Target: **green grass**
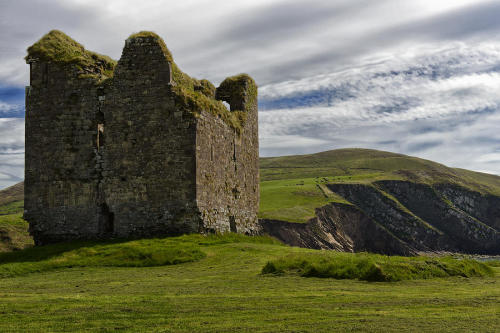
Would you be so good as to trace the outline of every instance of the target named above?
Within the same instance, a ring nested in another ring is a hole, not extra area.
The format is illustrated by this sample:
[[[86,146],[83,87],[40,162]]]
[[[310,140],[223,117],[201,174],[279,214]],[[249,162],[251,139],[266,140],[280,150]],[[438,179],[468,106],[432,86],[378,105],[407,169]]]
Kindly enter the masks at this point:
[[[368,281],[391,282],[406,280],[440,278],[453,276],[476,277],[493,276],[493,270],[487,265],[474,260],[466,259],[456,259],[449,257],[438,258],[422,257],[410,257],[388,256],[365,253],[350,254],[350,253],[322,252],[311,254],[290,255],[267,263],[262,270],[262,274],[291,274],[306,277],[312,277],[342,279],[356,279]]]
[[[309,219],[315,216],[315,209],[324,205],[330,202],[340,202],[347,203],[344,199],[334,193],[329,192],[325,192],[326,188],[322,187],[324,180],[316,178],[300,178],[298,179],[277,180],[269,181],[262,181],[260,185],[260,203],[259,218],[284,220],[291,222],[305,222]]]
[[[30,273],[47,271],[56,269],[76,267],[146,267],[168,265],[172,265],[199,260],[205,257],[205,253],[201,250],[201,246],[209,246],[228,243],[249,242],[256,244],[279,244],[274,239],[266,237],[255,237],[249,238],[242,235],[222,235],[204,236],[195,234],[186,236],[156,239],[146,239],[130,241],[96,242],[75,242],[61,243],[31,248],[15,252],[0,253],[0,278],[16,276]]]
[[[24,205],[23,199],[19,201],[14,201],[0,206],[0,254],[7,251],[18,250],[33,246],[33,241],[28,232],[28,223],[22,218]]]
[[[16,201],[0,206],[0,216],[5,215],[18,214],[23,212],[24,204],[24,200],[19,200],[21,201]]]
[[[324,252],[283,246],[269,240],[230,235],[238,239],[229,239],[223,236],[205,238],[197,235],[180,237],[176,242],[197,245],[207,255],[202,259],[175,265],[144,267],[82,267],[64,268],[0,279],[0,332],[109,332],[118,330],[128,332],[332,332],[487,332],[495,332],[500,325],[500,268],[493,268],[496,275],[479,278],[454,277],[386,282],[369,282],[351,279],[341,280],[310,277],[305,278],[295,274],[278,276],[270,274],[262,275],[260,270],[267,262],[291,255],[312,255]]]
[[[337,183],[372,184],[377,181],[386,180],[405,180],[432,185],[442,183],[458,185],[485,194],[500,195],[500,177],[466,170],[450,168],[441,164],[426,160],[399,154],[367,149],[340,149],[314,154],[264,158],[260,158],[261,198],[259,217],[292,222],[305,222],[314,216],[315,208],[319,208],[329,202],[346,202],[340,196],[330,193],[326,197],[321,189],[317,188],[316,184]]]
[[[179,243],[166,239],[151,239],[112,244],[86,244],[74,243],[59,245],[48,245],[49,249],[38,247],[15,253],[0,254],[0,277],[8,277],[31,273],[71,267],[143,267],[167,265],[173,265],[198,260],[206,256],[196,245]],[[57,249],[68,248],[72,250],[57,253],[52,247]],[[43,260],[36,260],[40,255],[47,258]]]
[[[321,177],[333,178],[333,181],[346,182],[357,182],[368,183],[380,180],[408,180],[430,184],[440,183],[444,182],[463,186],[469,189],[483,193],[495,194],[500,195],[500,177],[461,169],[456,169],[431,161],[409,156],[387,152],[367,149],[350,148],[333,150],[314,154],[263,158],[260,159],[261,180],[270,180]]]

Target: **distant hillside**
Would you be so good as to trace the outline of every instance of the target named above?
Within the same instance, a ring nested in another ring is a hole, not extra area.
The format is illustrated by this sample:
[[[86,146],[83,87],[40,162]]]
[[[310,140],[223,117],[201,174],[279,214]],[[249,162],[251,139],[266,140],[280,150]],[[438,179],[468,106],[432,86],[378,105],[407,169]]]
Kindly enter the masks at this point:
[[[22,219],[24,199],[24,183],[22,182],[0,191],[0,252],[22,249],[33,245],[33,241],[28,233],[28,224]]]
[[[333,177],[335,181],[370,182],[380,180],[407,180],[431,184],[444,182],[460,185],[484,193],[500,195],[500,177],[494,175],[453,168],[431,161],[405,155],[388,152],[366,149],[358,149],[339,149],[313,154],[264,158],[260,158],[260,169],[261,181],[298,178]]]
[[[411,254],[420,252],[439,251],[482,253],[500,253],[500,177],[461,169],[450,168],[435,162],[399,154],[365,149],[341,149],[314,154],[267,158],[261,158],[261,198],[260,217],[266,231],[292,245],[320,248],[332,248],[343,251],[372,251],[386,253]],[[300,224],[289,222],[308,222]]]
[[[24,181],[9,187],[2,190],[0,190],[0,206],[2,206],[12,202],[24,200]]]

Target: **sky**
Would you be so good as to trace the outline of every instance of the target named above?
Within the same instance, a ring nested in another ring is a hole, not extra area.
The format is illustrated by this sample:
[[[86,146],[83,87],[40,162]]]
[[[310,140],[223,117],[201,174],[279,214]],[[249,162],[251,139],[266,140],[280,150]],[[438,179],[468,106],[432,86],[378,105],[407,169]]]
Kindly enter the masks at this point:
[[[191,0],[174,1],[150,0],[0,0],[0,189],[23,180],[24,158],[24,90],[29,78],[28,67],[23,60],[27,48],[51,29],[61,29],[88,49],[119,59],[125,40],[130,34],[149,29],[162,36],[181,69],[195,78],[207,78],[217,85],[226,77],[243,72],[250,74],[259,86],[259,132],[261,157],[311,153],[338,148],[359,147],[391,151],[433,160],[451,166],[500,175],[500,19],[500,1],[464,0],[253,0],[249,1]]]

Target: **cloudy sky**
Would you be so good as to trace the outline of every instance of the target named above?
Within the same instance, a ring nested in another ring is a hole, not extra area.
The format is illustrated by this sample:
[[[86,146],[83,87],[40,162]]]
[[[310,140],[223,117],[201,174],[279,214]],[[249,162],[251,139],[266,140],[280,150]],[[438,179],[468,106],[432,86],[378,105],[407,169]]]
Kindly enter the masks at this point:
[[[22,180],[24,144],[24,88],[28,83],[28,67],[23,60],[26,48],[52,29],[63,30],[87,48],[119,59],[126,36],[142,30],[153,30],[162,36],[182,69],[196,78],[207,78],[217,84],[227,76],[242,72],[251,74],[259,85],[261,157],[313,152],[346,147],[365,147],[403,153],[434,160],[455,167],[500,174],[500,13],[500,1],[462,0],[255,0],[243,1],[195,0],[170,1],[156,0],[0,0],[0,188]]]

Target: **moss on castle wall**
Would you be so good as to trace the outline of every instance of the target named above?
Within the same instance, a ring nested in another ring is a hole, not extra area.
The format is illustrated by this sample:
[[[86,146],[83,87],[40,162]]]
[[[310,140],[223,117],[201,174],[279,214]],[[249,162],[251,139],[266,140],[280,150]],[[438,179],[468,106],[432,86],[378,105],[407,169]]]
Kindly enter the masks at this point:
[[[82,75],[89,76],[103,76],[108,78],[113,76],[113,70],[117,63],[116,61],[107,56],[86,50],[83,46],[59,30],[52,30],[34,44],[28,48],[28,54],[25,59],[28,61],[36,59],[49,62],[64,64],[66,65],[71,64],[76,65],[78,69],[82,71]]]
[[[161,48],[166,58],[170,63],[172,68],[172,76],[175,83],[172,87],[172,91],[176,94],[176,101],[182,110],[193,113],[197,118],[202,110],[206,111],[221,118],[226,123],[240,133],[244,125],[246,119],[245,110],[228,110],[221,101],[216,99],[216,90],[214,85],[209,81],[205,79],[199,80],[191,77],[179,69],[173,58],[172,54],[161,37],[154,32],[146,31],[143,31],[130,35],[128,39],[144,38],[156,40],[158,44]],[[238,98],[240,97],[256,103],[257,93],[257,87],[253,79],[246,74],[242,74],[228,78],[224,82],[231,89],[225,89],[236,94],[232,97]]]

